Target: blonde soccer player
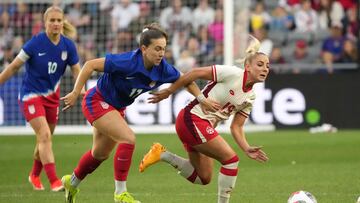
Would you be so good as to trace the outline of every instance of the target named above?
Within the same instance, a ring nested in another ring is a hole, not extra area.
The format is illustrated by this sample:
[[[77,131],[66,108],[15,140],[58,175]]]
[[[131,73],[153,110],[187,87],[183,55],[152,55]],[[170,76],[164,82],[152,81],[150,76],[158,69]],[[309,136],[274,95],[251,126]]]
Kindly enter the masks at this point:
[[[63,186],[56,173],[55,160],[52,148],[52,136],[57,123],[58,118],[60,95],[60,81],[65,72],[66,67],[70,66],[75,80],[80,71],[79,60],[75,44],[71,39],[76,35],[76,29],[64,19],[64,13],[62,9],[53,5],[44,12],[45,31],[33,36],[30,40],[26,42],[17,56],[5,69],[0,75],[0,85],[10,78],[25,64],[25,73],[19,95],[19,102],[21,110],[25,118],[30,124],[36,135],[36,144],[33,156],[34,158],[33,166],[28,178],[29,181],[35,190],[45,190],[40,178],[40,174],[43,168],[48,178],[52,192],[63,190]]]

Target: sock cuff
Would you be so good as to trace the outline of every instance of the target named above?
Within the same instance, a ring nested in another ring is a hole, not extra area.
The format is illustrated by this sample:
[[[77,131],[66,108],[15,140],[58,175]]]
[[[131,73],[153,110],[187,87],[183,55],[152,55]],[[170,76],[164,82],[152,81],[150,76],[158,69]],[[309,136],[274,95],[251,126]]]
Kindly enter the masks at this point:
[[[237,162],[239,162],[239,159],[237,155],[234,155],[232,158],[226,161],[222,162],[222,165],[225,165]]]
[[[135,148],[135,144],[124,143],[120,143],[119,145],[118,143],[118,147],[126,148],[132,150]]]

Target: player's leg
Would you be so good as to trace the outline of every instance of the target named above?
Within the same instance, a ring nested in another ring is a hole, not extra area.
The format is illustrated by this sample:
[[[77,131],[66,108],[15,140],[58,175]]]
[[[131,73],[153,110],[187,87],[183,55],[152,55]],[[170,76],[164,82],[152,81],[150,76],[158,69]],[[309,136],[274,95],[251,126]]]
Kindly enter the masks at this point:
[[[51,133],[50,128],[44,116],[40,116],[33,119],[29,121],[30,124],[34,130],[36,135],[37,141],[37,146],[34,150],[38,149],[39,156],[42,163],[44,169],[51,185],[53,191],[59,191],[63,189],[61,182],[57,176],[56,171],[55,161],[52,148],[52,137]]]
[[[121,112],[115,110],[107,113],[93,123],[96,128],[104,134],[115,142],[115,144],[118,144],[116,150],[114,157],[114,169],[115,189],[114,198],[115,202],[135,202],[132,196],[127,192],[127,188],[126,183],[128,174],[131,164],[132,157],[135,146],[135,136],[132,130],[130,129],[122,115]],[[117,125],[113,125],[114,122]]]
[[[209,141],[205,143],[199,145],[193,146],[196,150],[204,154],[217,160],[222,164],[218,177],[218,203],[225,203],[229,202],[231,192],[235,186],[237,176],[239,159],[235,152],[221,136],[217,136]]]
[[[45,189],[41,181],[40,176],[41,172],[43,168],[40,157],[38,148],[38,144],[36,142],[36,144],[33,155],[33,160],[34,158],[32,169],[29,175],[28,179],[29,181],[32,185],[35,191],[36,190],[43,190]]]

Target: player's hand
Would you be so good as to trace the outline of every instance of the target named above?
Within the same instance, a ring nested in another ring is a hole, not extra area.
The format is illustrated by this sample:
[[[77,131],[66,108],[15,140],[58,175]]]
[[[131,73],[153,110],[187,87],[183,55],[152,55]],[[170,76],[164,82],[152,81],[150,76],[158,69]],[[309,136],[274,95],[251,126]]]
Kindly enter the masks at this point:
[[[78,97],[78,94],[74,92],[71,92],[69,93],[65,96],[59,99],[62,101],[64,101],[65,107],[61,109],[63,110],[61,111],[64,111],[70,108],[74,105],[75,105],[76,102]]]
[[[153,96],[149,98],[148,99],[148,103],[157,103],[163,100],[164,99],[168,98],[171,93],[167,88],[161,90],[156,92],[151,92],[149,93]]]
[[[210,112],[214,112],[218,111],[221,107],[219,103],[209,98],[207,98],[201,102],[200,105],[201,108],[204,113],[207,114],[208,114],[210,110]]]
[[[266,154],[266,153],[261,150],[262,146],[258,147],[249,147],[245,152],[248,157],[257,161],[261,162],[261,163],[265,162],[269,159]]]

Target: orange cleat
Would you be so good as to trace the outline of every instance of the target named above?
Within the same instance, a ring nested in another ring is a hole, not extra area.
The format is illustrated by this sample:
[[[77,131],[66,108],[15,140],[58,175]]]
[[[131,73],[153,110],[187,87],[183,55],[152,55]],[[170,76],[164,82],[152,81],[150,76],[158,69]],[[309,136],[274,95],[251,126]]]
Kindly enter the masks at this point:
[[[147,154],[144,157],[141,162],[139,166],[139,171],[142,172],[151,165],[155,164],[155,163],[159,162],[161,157],[160,157],[162,153],[166,151],[165,147],[160,144],[161,143],[154,143]]]
[[[29,175],[28,180],[31,184],[32,185],[34,190],[43,190],[45,189],[42,183],[41,182],[40,178],[39,176]]]

